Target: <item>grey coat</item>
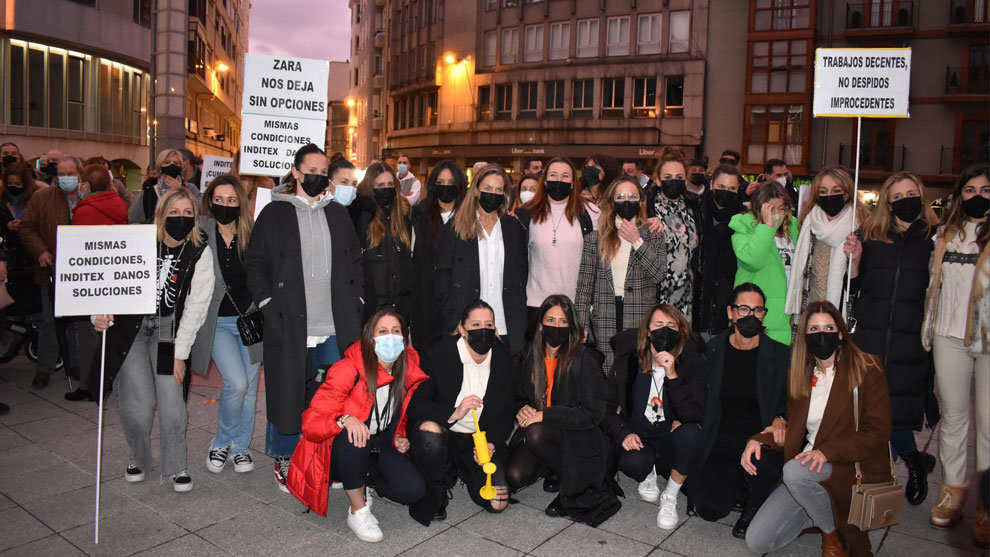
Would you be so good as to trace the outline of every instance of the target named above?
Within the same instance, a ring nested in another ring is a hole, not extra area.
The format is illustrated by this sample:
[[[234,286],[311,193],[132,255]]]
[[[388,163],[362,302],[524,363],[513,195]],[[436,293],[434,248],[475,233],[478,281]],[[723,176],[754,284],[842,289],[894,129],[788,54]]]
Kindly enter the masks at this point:
[[[206,319],[197,334],[190,356],[190,369],[202,375],[206,375],[210,361],[220,305],[225,296],[225,285],[218,257],[213,257],[215,279],[212,296]],[[208,244],[213,253],[219,253],[217,249],[217,236],[216,221],[212,218],[200,217],[200,224],[208,239]],[[248,347],[252,363],[262,362],[263,357],[263,343],[259,342]],[[256,309],[253,301],[249,308],[237,308],[246,313]]]

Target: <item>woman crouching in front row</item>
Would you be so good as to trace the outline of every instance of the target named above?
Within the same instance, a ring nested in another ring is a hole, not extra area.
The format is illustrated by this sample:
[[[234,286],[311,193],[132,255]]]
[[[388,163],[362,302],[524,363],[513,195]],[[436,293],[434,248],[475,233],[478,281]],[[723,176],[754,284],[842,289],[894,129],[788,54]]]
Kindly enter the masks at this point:
[[[302,416],[302,437],[292,457],[287,484],[289,491],[306,506],[321,515],[326,516],[330,480],[342,482],[349,504],[347,524],[360,540],[370,542],[382,541],[383,534],[370,510],[371,501],[366,499],[366,484],[371,482],[379,495],[401,504],[410,505],[419,501],[425,493],[423,478],[407,454],[410,444],[406,437],[407,407],[416,389],[427,377],[420,367],[418,353],[410,347],[408,330],[400,315],[390,306],[375,312],[363,327],[361,338],[346,350],[344,358],[331,367],[326,378]]]
[[[811,302],[800,316],[799,333],[794,338],[790,374],[784,454],[783,481],[764,503],[748,528],[746,542],[751,551],[762,554],[778,550],[794,540],[806,528],[817,527],[822,533],[822,556],[871,555],[870,540],[866,533],[847,523],[852,487],[856,481],[855,463],[860,462],[863,483],[878,483],[891,479],[891,468],[888,441],[891,429],[890,403],[885,375],[876,358],[861,351],[852,341],[839,311],[828,301]],[[781,449],[769,432],[751,437],[742,456],[742,467],[751,474],[757,473],[752,458],[759,459],[762,449]],[[854,397],[858,398],[858,427],[854,417]]]

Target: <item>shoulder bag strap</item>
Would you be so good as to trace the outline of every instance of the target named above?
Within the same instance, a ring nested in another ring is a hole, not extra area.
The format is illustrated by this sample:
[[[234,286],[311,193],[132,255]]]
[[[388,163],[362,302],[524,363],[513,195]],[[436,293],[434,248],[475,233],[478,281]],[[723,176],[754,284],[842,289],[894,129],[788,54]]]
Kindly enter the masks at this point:
[[[231,303],[239,317],[243,318],[245,317],[238,307],[236,303],[232,297],[230,293],[229,288],[225,282],[224,286],[225,294],[228,299]]]

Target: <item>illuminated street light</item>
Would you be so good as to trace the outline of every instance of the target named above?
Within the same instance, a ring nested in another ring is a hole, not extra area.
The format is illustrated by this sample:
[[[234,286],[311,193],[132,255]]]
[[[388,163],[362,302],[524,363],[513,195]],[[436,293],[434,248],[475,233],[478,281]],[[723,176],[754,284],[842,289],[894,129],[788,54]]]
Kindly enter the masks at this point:
[[[346,105],[349,107],[354,107],[356,103],[355,103],[354,99],[350,99],[350,98],[346,100]]]
[[[448,64],[453,64],[456,62],[456,58],[452,55],[449,54],[445,56],[444,61]]]
[[[220,72],[225,72],[229,70],[230,68],[226,64],[221,62],[217,65],[216,70]]]

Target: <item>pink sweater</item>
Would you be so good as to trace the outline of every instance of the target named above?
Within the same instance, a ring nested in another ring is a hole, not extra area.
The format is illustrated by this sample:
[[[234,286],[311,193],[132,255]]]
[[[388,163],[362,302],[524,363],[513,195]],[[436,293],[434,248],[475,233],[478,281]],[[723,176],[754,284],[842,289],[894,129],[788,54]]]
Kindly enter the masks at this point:
[[[576,218],[573,223],[569,223],[564,215],[565,205],[551,205],[551,214],[543,223],[531,222],[528,247],[529,253],[529,274],[527,286],[527,306],[538,307],[550,294],[564,294],[573,300],[575,296],[583,244],[583,238],[579,222]],[[557,229],[556,234],[556,246],[553,242],[555,224]]]

